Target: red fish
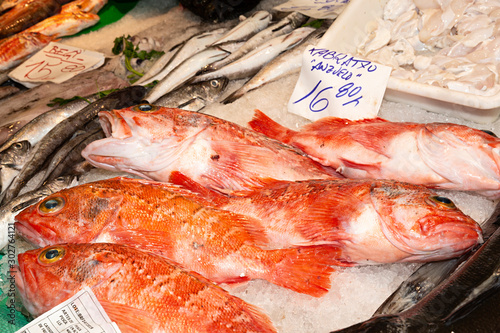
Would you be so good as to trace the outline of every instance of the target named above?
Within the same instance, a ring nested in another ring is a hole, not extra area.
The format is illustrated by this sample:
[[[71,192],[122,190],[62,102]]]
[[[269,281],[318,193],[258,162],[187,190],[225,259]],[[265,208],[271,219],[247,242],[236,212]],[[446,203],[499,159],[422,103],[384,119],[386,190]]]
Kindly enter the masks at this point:
[[[252,191],[238,191],[227,194],[222,194],[205,188],[179,173],[173,173],[171,181],[197,193],[218,208],[249,216],[260,222],[270,241],[269,247],[282,247],[312,245],[331,245],[341,249],[337,259],[359,264],[405,262],[420,262],[447,259],[464,253],[482,241],[482,232],[480,226],[472,219],[460,211],[448,198],[439,196],[431,190],[424,186],[385,180],[312,180],[292,182],[282,181],[271,182],[260,188]]]
[[[158,253],[218,283],[228,283],[244,281],[251,279],[263,279],[298,292],[321,297],[330,287],[329,275],[333,270],[330,265],[337,264],[335,247],[317,247],[264,250],[256,245],[266,243],[265,234],[251,218],[203,205],[190,192],[170,184],[135,179],[115,178],[77,186],[54,193],[40,202],[25,209],[16,216],[16,226],[18,233],[36,245],[41,246],[63,243],[82,243],[101,242],[126,244]]]
[[[125,109],[99,112],[99,118],[107,138],[95,141],[87,146],[81,154],[93,165],[104,169],[125,171],[146,178],[161,181],[167,181],[172,171],[179,171],[187,175],[204,186],[221,189],[239,190],[259,186],[269,178],[284,180],[301,180],[315,178],[340,178],[333,170],[327,170],[296,149],[254,131],[215,117],[195,112],[144,104]]]
[[[64,13],[60,13],[50,17],[40,22],[25,30],[27,32],[38,32],[48,36],[58,37],[69,36],[73,35],[99,22],[100,18],[97,14],[92,13],[72,12],[68,12]]]
[[[324,118],[305,126],[299,131],[288,129],[275,122],[258,110],[249,126],[255,130],[300,149],[313,159],[324,165],[332,167],[348,178],[359,178],[390,179],[428,186],[434,188],[477,192],[494,199],[500,197],[500,139],[483,131],[460,125],[449,123],[432,123],[424,124],[404,122],[390,122],[380,118],[355,121],[331,117]]]
[[[46,36],[37,32],[22,32],[4,40],[0,44],[0,71],[9,69],[21,63],[30,56],[44,47],[54,40],[54,38],[50,36]]]
[[[269,318],[257,308],[230,294],[196,273],[186,271],[162,257],[123,245],[113,244],[62,244],[34,250],[19,254],[19,266],[15,268],[15,281],[24,305],[31,314],[38,316],[71,297],[85,287],[90,287],[109,316],[118,326],[123,333],[209,332],[276,332]]]

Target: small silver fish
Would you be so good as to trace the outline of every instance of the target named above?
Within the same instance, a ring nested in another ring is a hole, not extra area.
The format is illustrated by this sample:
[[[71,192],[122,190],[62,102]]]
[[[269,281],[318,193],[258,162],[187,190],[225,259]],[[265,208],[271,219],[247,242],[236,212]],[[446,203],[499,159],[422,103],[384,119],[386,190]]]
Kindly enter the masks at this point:
[[[7,189],[14,178],[15,178],[27,160],[29,154],[31,150],[32,146],[29,141],[25,140],[20,141],[12,143],[11,145],[0,153],[0,176],[1,186],[2,190]]]
[[[192,84],[187,84],[165,95],[156,101],[155,104],[161,106],[179,108],[191,111],[199,111],[207,105],[207,104],[215,102],[221,96],[225,90],[229,81],[228,79],[223,77],[223,78],[214,79]]]
[[[230,53],[217,47],[210,47],[199,52],[181,63],[171,71],[143,98],[150,103],[156,102],[160,97],[177,88],[195,76],[197,72],[204,68],[211,63],[226,57]]]
[[[262,30],[268,26],[271,20],[272,16],[269,12],[265,11],[257,11],[249,17],[242,21],[238,24],[236,26],[213,43],[212,45],[216,45],[222,43],[230,41],[240,41]]]

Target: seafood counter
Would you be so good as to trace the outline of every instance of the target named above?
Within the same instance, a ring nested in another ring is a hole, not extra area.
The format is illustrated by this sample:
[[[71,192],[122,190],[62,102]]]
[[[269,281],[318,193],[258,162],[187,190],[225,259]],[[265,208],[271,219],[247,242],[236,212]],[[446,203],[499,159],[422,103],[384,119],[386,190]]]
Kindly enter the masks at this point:
[[[9,81],[2,86],[21,89],[0,100],[0,178],[1,244],[4,254],[0,262],[4,308],[16,304],[14,320],[6,314],[0,328],[13,332],[88,286],[122,332],[386,332],[434,331],[439,332],[494,331],[498,320],[481,311],[485,306],[496,307],[498,258],[497,204],[500,196],[499,120],[485,125],[397,102],[383,101],[378,118],[355,121],[330,117],[313,122],[288,112],[286,106],[300,74],[302,54],[309,45],[318,45],[335,20],[316,20],[298,12],[280,12],[273,8],[284,1],[268,0],[253,4],[242,17],[207,22],[173,0],[158,4],[144,0],[120,21],[87,34],[59,41],[106,54],[105,65],[59,84],[45,83],[29,90]]]

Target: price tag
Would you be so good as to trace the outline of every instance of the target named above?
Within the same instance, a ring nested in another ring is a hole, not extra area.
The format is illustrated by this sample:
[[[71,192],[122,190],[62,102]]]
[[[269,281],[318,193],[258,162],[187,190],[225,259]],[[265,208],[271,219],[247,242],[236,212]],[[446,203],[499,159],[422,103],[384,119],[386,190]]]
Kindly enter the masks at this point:
[[[80,73],[99,67],[104,63],[104,55],[100,53],[86,50],[79,48],[70,46],[55,42],[51,42],[45,47],[8,74],[10,78],[28,87],[33,87],[45,82],[61,83],[75,76]]]
[[[320,19],[333,19],[337,17],[343,10],[346,4],[349,3],[349,0],[291,0],[279,5],[274,7],[275,10],[286,12],[291,12],[296,11],[313,18]]]
[[[382,101],[391,71],[391,67],[378,64],[367,60],[356,58],[348,54],[310,45],[304,53],[300,76],[288,104],[288,111],[299,115],[313,121],[329,116],[345,118],[353,120],[376,117]]]
[[[69,299],[43,314],[16,332],[17,333],[45,333],[49,332],[58,333],[76,332],[87,333],[121,333],[116,324],[112,322],[100,304],[90,288],[86,287]]]

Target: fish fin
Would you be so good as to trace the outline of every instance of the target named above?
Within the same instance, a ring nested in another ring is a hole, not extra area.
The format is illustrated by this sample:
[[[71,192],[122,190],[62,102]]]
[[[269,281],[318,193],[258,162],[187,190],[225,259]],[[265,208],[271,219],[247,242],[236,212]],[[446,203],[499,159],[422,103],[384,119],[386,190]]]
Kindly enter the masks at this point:
[[[156,319],[150,315],[147,311],[131,307],[130,306],[99,299],[99,302],[111,320],[116,323],[119,328],[122,332],[132,333],[153,332],[155,328]]]
[[[271,138],[273,138],[283,142],[288,142],[290,136],[295,134],[296,132],[285,127],[276,122],[269,117],[261,111],[256,109],[252,120],[248,122],[248,126],[254,130],[263,134]]]
[[[336,259],[340,257],[341,252],[340,248],[329,246],[310,246],[306,247],[302,247],[283,249],[268,251],[272,257],[277,256],[281,259],[275,259],[275,263],[265,278],[269,281],[275,284],[297,292],[310,295],[316,297],[320,297],[327,293],[331,286],[330,276],[333,271],[332,265],[346,265],[341,261]]]
[[[170,173],[169,182],[173,184],[178,185],[202,197],[203,199],[216,206],[219,206],[228,202],[229,198],[219,192],[205,187],[193,180],[189,177],[178,171],[174,171]]]
[[[380,163],[369,164],[357,163],[346,159],[340,158],[341,163],[342,162],[343,166],[352,169],[362,170],[366,171],[370,173],[377,173],[380,169]],[[339,171],[342,175],[342,170],[338,170]],[[342,166],[339,168],[342,169]]]
[[[117,228],[108,232],[112,238],[114,243],[123,244],[128,244],[131,246],[144,250],[156,253],[165,257],[170,257],[169,245],[170,243],[168,233],[159,231],[153,231],[133,229]]]
[[[301,131],[312,131],[320,133],[327,133],[331,134],[333,128],[349,126],[360,124],[388,123],[390,121],[380,118],[369,118],[357,120],[352,120],[344,118],[332,117],[325,117],[303,126]]]

